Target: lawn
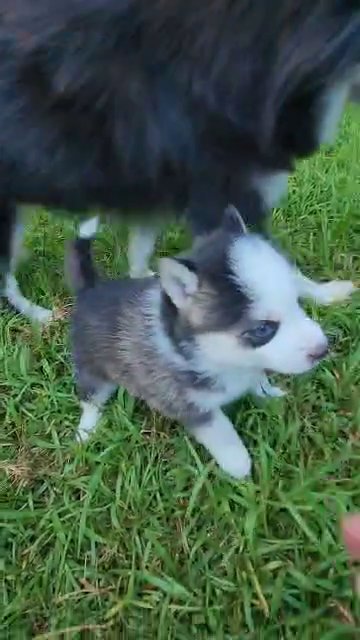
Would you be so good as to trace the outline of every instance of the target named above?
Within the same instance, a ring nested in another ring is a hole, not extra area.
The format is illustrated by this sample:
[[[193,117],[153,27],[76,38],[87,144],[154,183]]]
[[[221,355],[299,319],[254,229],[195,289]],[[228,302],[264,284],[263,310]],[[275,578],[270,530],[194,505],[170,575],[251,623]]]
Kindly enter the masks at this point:
[[[313,373],[279,381],[288,391],[288,397],[265,402],[243,399],[231,411],[255,462],[252,481],[236,483],[217,470],[204,451],[186,437],[181,427],[169,424],[121,391],[107,407],[100,425],[86,447],[74,444],[73,435],[80,414],[71,373],[66,317],[42,331],[7,310],[0,319],[0,418],[2,424],[0,458],[0,640],[53,639],[220,640],[337,640],[360,637],[360,606],[352,595],[351,576],[339,534],[339,517],[347,511],[360,509],[360,433],[359,424],[360,336],[359,295],[348,304],[312,310],[334,342],[332,356]],[[360,113],[353,110],[347,114],[336,146],[301,164],[291,182],[288,202],[274,214],[274,232],[308,275],[320,278],[359,278],[360,230]],[[38,213],[28,235],[28,245],[34,253],[19,273],[23,290],[39,303],[66,311],[72,302],[63,280],[63,239],[73,237],[74,223],[53,218],[48,228],[46,213]],[[105,228],[96,243],[98,259],[109,273],[125,273],[125,231],[120,229],[115,237]],[[157,252],[174,252],[183,246],[186,238],[175,228],[164,233]]]

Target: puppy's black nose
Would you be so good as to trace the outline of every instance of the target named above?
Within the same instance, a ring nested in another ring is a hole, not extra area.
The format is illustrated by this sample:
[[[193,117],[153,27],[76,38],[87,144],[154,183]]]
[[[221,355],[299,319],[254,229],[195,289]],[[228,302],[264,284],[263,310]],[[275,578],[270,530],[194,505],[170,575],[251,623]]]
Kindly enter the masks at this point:
[[[324,344],[320,345],[309,354],[309,358],[314,362],[320,361],[321,360],[327,356],[329,352],[329,346],[327,342],[326,344]]]

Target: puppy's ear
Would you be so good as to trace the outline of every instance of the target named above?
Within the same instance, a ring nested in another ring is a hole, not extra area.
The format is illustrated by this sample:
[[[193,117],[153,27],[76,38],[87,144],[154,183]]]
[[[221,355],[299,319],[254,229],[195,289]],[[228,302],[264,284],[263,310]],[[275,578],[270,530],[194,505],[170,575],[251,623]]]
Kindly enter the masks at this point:
[[[228,205],[224,211],[223,222],[223,226],[227,231],[238,234],[247,234],[248,232],[247,228],[244,221],[236,207],[232,205]]]
[[[192,295],[194,295],[198,289],[198,278],[190,263],[185,262],[170,258],[162,258],[159,262],[159,275],[162,288],[169,297],[175,306],[179,309],[184,308],[189,301]]]

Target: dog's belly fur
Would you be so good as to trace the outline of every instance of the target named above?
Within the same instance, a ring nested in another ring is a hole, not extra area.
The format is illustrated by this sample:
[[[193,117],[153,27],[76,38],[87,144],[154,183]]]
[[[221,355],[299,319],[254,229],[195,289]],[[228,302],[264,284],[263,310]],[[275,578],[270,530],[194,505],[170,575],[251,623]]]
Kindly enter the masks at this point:
[[[38,204],[83,212],[90,207],[117,208],[132,215],[142,209],[147,216],[158,207],[181,209],[188,203],[190,215],[202,229],[219,223],[216,213],[230,202],[237,206],[248,223],[263,217],[264,203],[258,189],[253,186],[254,177],[291,170],[295,159],[312,153],[318,147],[323,96],[360,62],[360,7],[350,2],[303,0],[300,12],[294,13],[293,0],[261,0],[256,3],[199,0],[195,6],[175,0],[169,6],[158,0],[149,5],[141,0],[79,0],[50,6],[49,0],[12,2],[0,0],[0,200]]]

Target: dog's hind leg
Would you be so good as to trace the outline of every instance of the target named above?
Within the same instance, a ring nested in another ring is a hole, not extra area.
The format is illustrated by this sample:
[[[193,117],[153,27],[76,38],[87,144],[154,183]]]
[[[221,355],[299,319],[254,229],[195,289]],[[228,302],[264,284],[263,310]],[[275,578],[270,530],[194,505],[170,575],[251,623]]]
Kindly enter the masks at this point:
[[[12,249],[12,240],[16,223],[16,210],[15,206],[7,201],[0,201],[0,294],[3,295],[4,291],[6,275],[9,272],[10,268]]]
[[[76,374],[78,394],[80,396],[82,412],[80,420],[76,433],[76,437],[79,442],[85,442],[96,427],[98,421],[101,416],[101,411],[103,406],[115,391],[116,385],[108,381],[102,379],[95,375],[93,375],[83,368],[77,368]]]
[[[8,301],[11,306],[22,315],[29,319],[29,320],[45,324],[49,322],[53,319],[54,315],[53,311],[37,305],[23,295],[21,291],[15,276],[11,272],[6,275],[5,286],[5,294]]]
[[[12,236],[10,242],[10,254],[9,269],[4,277],[4,294],[8,301],[11,307],[30,320],[39,322],[44,324],[50,321],[53,317],[53,311],[37,305],[27,298],[22,294],[18,283],[15,274],[23,252],[23,242],[25,227],[22,218],[18,216],[12,230]]]
[[[149,268],[149,262],[155,246],[157,231],[156,227],[146,226],[135,226],[131,228],[129,235],[128,254],[129,271],[130,277],[135,278],[145,277],[154,274]]]
[[[351,281],[341,280],[337,280],[321,283],[310,279],[305,276],[299,271],[296,271],[296,283],[299,297],[311,299],[316,303],[319,304],[327,305],[343,301],[350,297],[357,289],[355,285]]]
[[[154,249],[157,233],[157,228],[146,225],[137,225],[131,227],[129,235],[128,252],[128,260],[130,277],[135,278],[145,277],[149,275],[153,275],[153,272],[149,270],[149,262]],[[99,217],[95,216],[87,220],[80,225],[78,234],[80,238],[89,239],[93,238],[96,234],[100,224]]]
[[[100,221],[98,216],[95,216],[88,219],[84,222],[80,224],[78,234],[79,237],[85,239],[89,239],[93,238],[96,234],[98,230],[100,225]]]
[[[13,227],[10,245],[10,258],[9,262],[10,268],[4,277],[5,282],[4,287],[4,293],[11,307],[30,320],[45,324],[51,321],[54,317],[54,311],[37,305],[23,295],[15,275],[23,250],[23,242],[25,227],[22,217],[18,216]],[[92,217],[79,226],[79,237],[89,238],[95,235],[99,225],[99,221],[98,217]]]
[[[101,410],[103,406],[115,391],[116,385],[106,382],[104,382],[97,390],[93,396],[87,400],[81,401],[82,412],[76,435],[78,441],[85,442],[96,427],[98,421],[101,416]]]

